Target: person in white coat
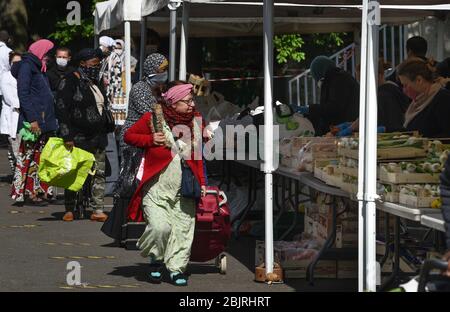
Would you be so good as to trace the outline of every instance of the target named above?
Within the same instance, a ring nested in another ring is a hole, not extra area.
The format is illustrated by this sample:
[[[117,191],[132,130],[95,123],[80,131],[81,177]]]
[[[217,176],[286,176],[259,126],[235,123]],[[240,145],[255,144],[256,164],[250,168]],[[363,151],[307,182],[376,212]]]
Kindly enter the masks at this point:
[[[10,43],[10,38],[8,32],[1,30],[0,33],[0,83],[1,81],[1,77],[3,72],[5,72],[9,71],[9,55],[12,50],[8,47],[9,41]],[[0,90],[0,103],[2,100],[2,93]]]
[[[2,108],[0,118],[0,133],[8,136],[9,141],[10,153],[9,157],[13,172],[15,161],[16,160],[20,144],[20,140],[17,136],[19,113],[20,104],[17,91],[17,81],[12,75],[10,70],[0,73],[0,91],[2,94]],[[8,59],[8,65],[9,69],[14,63],[21,61],[21,54],[15,52],[11,52]]]

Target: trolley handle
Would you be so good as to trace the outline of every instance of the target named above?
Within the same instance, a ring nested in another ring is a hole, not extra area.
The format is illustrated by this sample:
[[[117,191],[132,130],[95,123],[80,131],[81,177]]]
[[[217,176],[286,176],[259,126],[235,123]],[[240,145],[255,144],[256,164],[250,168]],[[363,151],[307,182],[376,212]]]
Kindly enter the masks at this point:
[[[436,269],[443,271],[448,269],[449,263],[446,261],[438,259],[432,259],[430,260],[426,260],[423,264],[420,273],[419,277],[418,292],[425,292],[425,287],[428,281],[427,279],[431,270]]]
[[[223,191],[219,191],[219,192],[215,190],[207,190],[206,193],[207,194],[217,195],[215,196],[218,197],[220,196],[224,198],[223,199],[222,201],[218,203],[219,208],[220,207],[227,203],[227,198],[224,192]]]

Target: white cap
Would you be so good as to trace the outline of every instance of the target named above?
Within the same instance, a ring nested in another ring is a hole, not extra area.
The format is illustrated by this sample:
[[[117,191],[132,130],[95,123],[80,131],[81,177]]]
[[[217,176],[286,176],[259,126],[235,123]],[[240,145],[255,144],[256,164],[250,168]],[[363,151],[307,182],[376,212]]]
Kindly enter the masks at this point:
[[[103,36],[99,38],[99,44],[102,46],[106,47],[110,47],[115,45],[115,41],[111,37],[105,36]]]

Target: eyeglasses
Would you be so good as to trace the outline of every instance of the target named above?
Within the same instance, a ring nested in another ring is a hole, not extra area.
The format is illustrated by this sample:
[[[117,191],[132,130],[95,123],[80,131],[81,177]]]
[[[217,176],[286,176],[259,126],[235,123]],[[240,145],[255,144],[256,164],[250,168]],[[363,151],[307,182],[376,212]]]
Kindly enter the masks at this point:
[[[188,99],[190,100],[179,100],[179,102],[185,103],[187,105],[192,105],[194,103],[194,99],[192,98]]]

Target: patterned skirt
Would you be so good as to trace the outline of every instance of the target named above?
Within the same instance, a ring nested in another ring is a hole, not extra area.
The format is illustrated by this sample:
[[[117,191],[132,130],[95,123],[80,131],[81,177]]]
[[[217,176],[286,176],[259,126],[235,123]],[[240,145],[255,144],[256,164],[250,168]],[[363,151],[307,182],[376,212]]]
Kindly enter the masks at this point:
[[[17,202],[24,202],[26,197],[31,198],[42,195],[52,196],[53,189],[45,183],[40,181],[38,175],[38,171],[41,153],[48,139],[48,135],[42,135],[37,142],[27,142],[23,141],[21,142],[19,152],[17,156],[16,165],[12,184],[11,197]]]

